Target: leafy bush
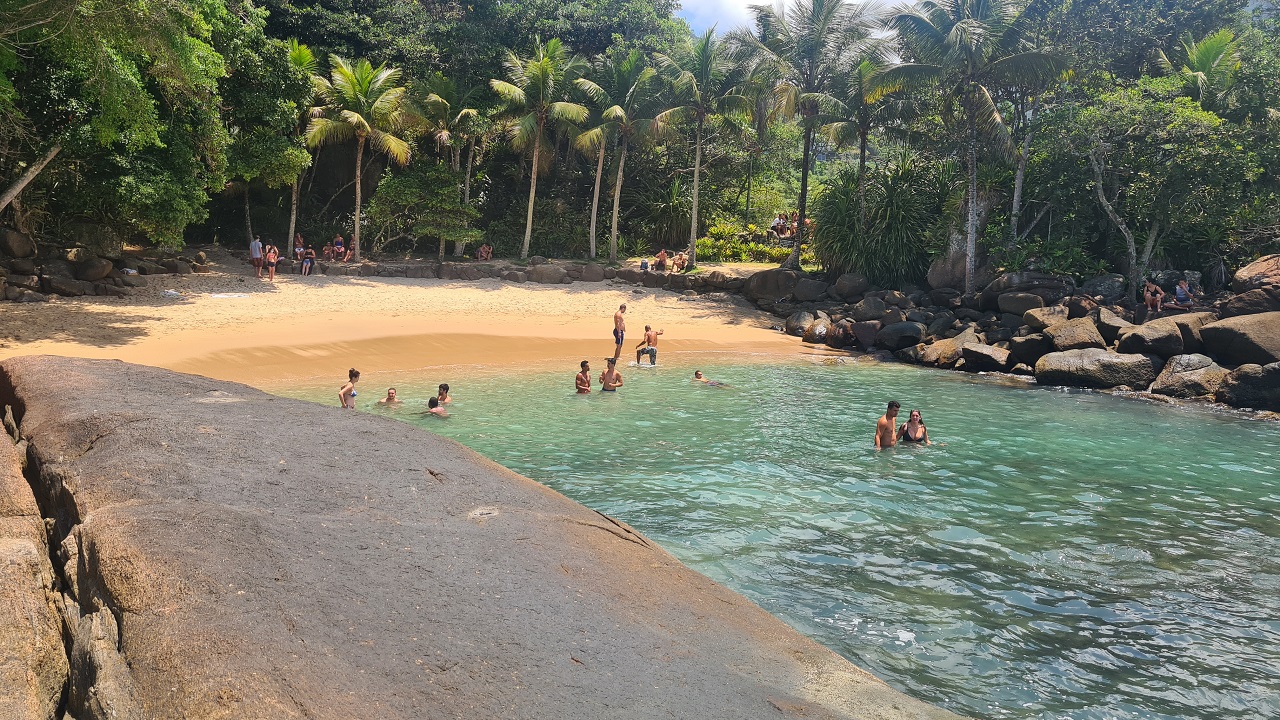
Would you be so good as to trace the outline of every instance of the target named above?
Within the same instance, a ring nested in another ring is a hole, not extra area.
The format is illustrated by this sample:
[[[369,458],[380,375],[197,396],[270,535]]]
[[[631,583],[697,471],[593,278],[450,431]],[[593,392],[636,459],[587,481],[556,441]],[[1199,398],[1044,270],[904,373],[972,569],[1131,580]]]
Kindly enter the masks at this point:
[[[773,262],[780,263],[788,258],[791,252],[790,248],[758,242],[744,241],[736,237],[717,239],[710,237],[698,239],[696,246],[698,259],[702,261],[715,262]]]
[[[443,242],[475,242],[481,240],[482,232],[469,226],[479,215],[474,209],[461,203],[458,191],[458,178],[446,165],[421,162],[402,172],[384,174],[364,217],[372,239],[370,252],[414,252],[420,243],[428,243],[427,248]]]

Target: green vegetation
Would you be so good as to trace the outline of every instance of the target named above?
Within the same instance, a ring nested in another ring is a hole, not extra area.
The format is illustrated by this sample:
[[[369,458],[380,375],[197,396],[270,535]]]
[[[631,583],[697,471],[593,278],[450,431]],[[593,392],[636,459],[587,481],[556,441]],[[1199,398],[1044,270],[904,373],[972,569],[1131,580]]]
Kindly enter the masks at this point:
[[[1241,263],[1280,248],[1280,18],[1275,0],[1148,0],[1075,3],[1064,0],[920,0],[889,12],[849,0],[801,0],[757,8],[753,26],[692,34],[669,0],[431,4],[378,0],[213,0],[0,2],[0,222],[55,244],[94,234],[169,247],[210,239],[238,245],[254,233],[283,246],[295,229],[313,239],[350,234],[355,252],[445,254],[485,240],[506,256],[624,257],[686,247],[692,260],[818,261],[831,273],[858,271],[880,285],[918,283],[941,256],[965,266],[964,285],[972,286],[980,264],[1085,275],[1115,269],[1135,280],[1155,268],[1204,269],[1211,285]],[[767,232],[775,214],[800,211],[802,242],[783,246]],[[601,202],[608,202],[609,246],[601,249]]]

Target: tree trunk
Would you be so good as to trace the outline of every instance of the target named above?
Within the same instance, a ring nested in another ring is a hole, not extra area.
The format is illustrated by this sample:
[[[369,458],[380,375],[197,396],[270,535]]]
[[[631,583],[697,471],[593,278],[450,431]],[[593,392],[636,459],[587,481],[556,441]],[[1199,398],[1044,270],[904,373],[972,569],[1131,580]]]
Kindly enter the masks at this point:
[[[1010,247],[1015,246],[1019,240],[1019,225],[1021,212],[1022,196],[1029,151],[1035,132],[1034,130],[1028,130],[1027,134],[1023,141],[1018,159],[1015,175],[1013,196],[1010,213]]]
[[[865,194],[866,181],[865,176],[868,139],[868,130],[863,127],[859,127],[859,160],[858,183],[857,189],[860,209],[860,227],[862,234],[866,235],[867,217],[867,212]]]
[[[359,261],[361,257],[360,250],[361,212],[362,196],[362,162],[364,146],[366,139],[362,134],[358,139],[357,146],[355,190],[355,204],[354,225],[352,241],[352,252],[354,260]]]
[[[539,121],[532,158],[530,189],[528,202],[526,228],[521,251],[521,259],[527,259],[530,247],[537,179],[538,161],[541,137],[543,129],[543,123]]]
[[[966,231],[965,258],[965,294],[974,293],[976,256],[977,222],[977,132],[975,124],[970,122],[967,158],[969,166],[968,171],[968,217]]]
[[[475,140],[473,137],[469,142],[466,163],[464,183],[463,200],[464,205],[470,205],[471,178],[472,174]]]
[[[589,258],[595,259],[597,252],[597,219],[602,175],[605,157],[605,144],[602,139],[601,145],[599,150],[596,174],[594,186],[592,207],[589,228]],[[613,257],[611,252],[611,261]]]
[[[623,172],[628,149],[625,137],[620,143],[620,152],[613,194],[612,219],[609,260],[616,263],[618,247],[618,234],[620,195],[624,177]]]
[[[292,247],[292,241],[297,231],[296,227],[297,213],[300,185],[300,178],[295,178],[291,188],[291,204],[288,237],[289,246]]]
[[[244,216],[247,235],[247,242],[252,243],[254,239],[254,235],[251,223],[249,195],[249,184],[246,180],[244,186],[243,198]]]
[[[61,150],[61,144],[54,144],[41,160],[27,169],[0,197],[0,211],[4,210],[25,188],[54,158]]]
[[[754,169],[754,151],[749,151],[748,160],[748,172],[746,193],[744,226],[751,224],[751,208],[752,192]]]
[[[687,271],[696,268],[696,244],[698,225],[699,190],[700,176],[700,170],[702,154],[702,138],[704,122],[704,118],[699,116],[696,129],[696,145],[694,175],[692,197],[692,210],[689,248],[687,254],[688,261],[686,265]]]
[[[1129,298],[1132,302],[1137,300],[1138,283],[1145,269],[1139,266],[1135,238],[1126,221],[1120,216],[1106,196],[1104,184],[1103,161],[1098,157],[1099,151],[1096,147],[1088,153],[1088,159],[1094,173],[1094,184],[1097,197],[1108,216],[1121,232],[1126,241],[1126,245],[1128,264]],[[1144,260],[1149,260],[1151,250],[1155,239],[1149,238]],[[1153,229],[1157,227],[1153,222]]]
[[[813,129],[810,121],[807,117],[804,137],[801,185],[798,207],[798,219],[794,244],[790,255],[781,267],[799,270],[802,245],[805,239],[806,232],[806,211],[809,169],[812,150]]]

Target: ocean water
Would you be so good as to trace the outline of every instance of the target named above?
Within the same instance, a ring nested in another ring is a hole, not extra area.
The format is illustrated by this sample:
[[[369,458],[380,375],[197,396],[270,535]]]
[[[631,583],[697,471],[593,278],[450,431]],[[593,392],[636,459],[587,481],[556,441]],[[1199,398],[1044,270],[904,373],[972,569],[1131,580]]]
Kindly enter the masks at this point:
[[[701,370],[732,387],[714,388],[689,383],[694,366],[679,357],[657,369],[622,368],[626,385],[616,394],[573,395],[574,363],[561,372],[460,370],[364,379],[359,408],[384,413],[452,438],[583,503],[633,525],[692,567],[745,595],[781,619],[915,697],[979,718],[1057,719],[1278,718],[1280,706],[1280,425],[1221,412],[1165,406],[1093,393],[1005,384],[992,379],[868,362],[706,365]],[[935,446],[874,451],[871,440],[875,421],[892,398],[921,411]],[[441,381],[454,386],[449,418],[424,417],[426,399]],[[373,403],[390,383],[407,402],[395,411],[378,410]],[[334,405],[337,382],[292,393]]]

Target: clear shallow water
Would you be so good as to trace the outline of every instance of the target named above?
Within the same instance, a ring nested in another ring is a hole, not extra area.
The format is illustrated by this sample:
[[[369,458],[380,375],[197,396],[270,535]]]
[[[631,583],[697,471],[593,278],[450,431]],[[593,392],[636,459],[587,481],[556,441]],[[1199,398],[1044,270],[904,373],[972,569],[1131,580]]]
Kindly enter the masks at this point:
[[[731,390],[691,385],[692,367],[623,368],[626,384],[618,394],[572,395],[573,366],[560,373],[502,374],[501,381],[472,377],[394,378],[406,406],[389,414],[458,440],[491,458],[637,528],[694,568],[747,596],[772,613],[908,693],[967,715],[984,718],[1277,718],[1280,710],[1280,426],[1210,412],[1166,407],[1101,395],[1003,386],[964,375],[877,364],[702,366],[709,377],[733,383]],[[871,450],[871,430],[889,398],[921,411],[937,446]],[[438,381],[451,382],[456,400],[448,419],[420,416]],[[358,406],[371,411],[384,388],[365,378]],[[337,382],[296,394],[333,405]]]

